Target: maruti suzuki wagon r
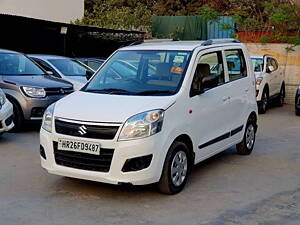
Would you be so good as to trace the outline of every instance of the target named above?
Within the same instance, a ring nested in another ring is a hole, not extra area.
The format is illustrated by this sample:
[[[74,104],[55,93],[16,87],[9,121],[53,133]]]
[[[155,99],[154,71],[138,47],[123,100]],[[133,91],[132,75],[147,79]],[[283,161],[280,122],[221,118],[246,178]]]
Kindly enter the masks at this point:
[[[249,55],[244,45],[233,39],[222,40],[191,41],[151,40],[138,42],[118,50],[109,58],[82,89],[51,105],[45,112],[40,133],[40,150],[42,167],[52,174],[114,184],[125,184],[141,185],[157,183],[160,191],[169,194],[179,193],[185,187],[192,166],[236,144],[237,153],[248,156],[253,150],[257,128],[257,112],[255,78]],[[232,61],[233,56],[236,60]]]

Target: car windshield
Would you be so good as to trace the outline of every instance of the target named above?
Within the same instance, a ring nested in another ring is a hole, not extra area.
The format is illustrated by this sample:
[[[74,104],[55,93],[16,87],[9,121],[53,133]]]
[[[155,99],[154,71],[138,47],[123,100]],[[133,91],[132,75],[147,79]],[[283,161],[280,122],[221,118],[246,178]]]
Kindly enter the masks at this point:
[[[87,72],[87,71],[91,71],[89,68],[75,60],[69,59],[49,59],[48,61],[56,67],[63,75],[68,76],[86,76]]]
[[[102,67],[87,85],[81,91],[109,94],[140,95],[172,95],[178,92],[185,75],[191,56],[191,52],[187,51],[154,51],[150,50],[146,51],[138,50],[135,51],[131,50],[121,50],[114,54]]]
[[[33,62],[25,56],[21,54],[13,53],[0,53],[0,75],[43,75],[46,73],[41,69]]]
[[[251,59],[253,66],[255,72],[261,72],[263,71],[264,63],[263,58],[251,58]]]

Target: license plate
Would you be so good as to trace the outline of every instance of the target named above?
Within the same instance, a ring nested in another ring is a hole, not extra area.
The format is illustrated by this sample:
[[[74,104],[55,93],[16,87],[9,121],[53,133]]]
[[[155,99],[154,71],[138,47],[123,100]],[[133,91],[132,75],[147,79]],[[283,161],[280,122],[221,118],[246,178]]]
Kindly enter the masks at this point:
[[[83,141],[71,140],[63,139],[59,139],[58,142],[58,150],[66,151],[70,151],[84,153],[92,154],[96,155],[100,155],[100,144],[98,143],[89,142]]]

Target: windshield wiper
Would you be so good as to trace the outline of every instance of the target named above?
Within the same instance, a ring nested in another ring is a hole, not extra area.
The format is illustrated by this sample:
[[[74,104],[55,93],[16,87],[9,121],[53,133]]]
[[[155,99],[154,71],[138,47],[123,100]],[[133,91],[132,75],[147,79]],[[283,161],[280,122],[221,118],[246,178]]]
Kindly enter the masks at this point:
[[[102,93],[115,94],[135,94],[135,92],[128,91],[128,90],[113,88],[108,88],[106,89],[94,89],[86,90],[86,92]]]
[[[167,90],[147,90],[149,91],[144,91],[136,93],[136,95],[148,95],[163,94],[171,94],[169,95],[175,94],[175,92]]]

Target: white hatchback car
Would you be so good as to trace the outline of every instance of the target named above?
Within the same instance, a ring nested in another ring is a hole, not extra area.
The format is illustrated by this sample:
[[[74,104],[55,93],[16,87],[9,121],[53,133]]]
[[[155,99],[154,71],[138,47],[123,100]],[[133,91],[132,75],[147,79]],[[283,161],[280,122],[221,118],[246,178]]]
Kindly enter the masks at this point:
[[[4,93],[0,88],[0,135],[4,134],[3,133],[8,131],[12,129],[14,125],[13,120],[13,105],[9,102]]]
[[[118,50],[111,56],[83,88],[52,105],[45,111],[40,137],[41,165],[50,173],[59,175],[115,184],[127,183],[137,185],[157,183],[161,192],[172,194],[182,191],[192,166],[236,144],[238,153],[244,155],[250,154],[254,146],[257,127],[257,106],[255,96],[255,79],[249,55],[244,45],[235,40],[224,40],[194,41],[178,41],[156,40],[140,42]],[[233,56],[238,58],[239,67],[228,59]],[[120,70],[120,61],[124,66]]]
[[[251,56],[251,60],[253,64],[254,69],[256,78],[256,87],[257,93],[256,91],[259,113],[264,114],[266,111],[270,102],[275,100],[277,105],[281,107],[284,103],[285,93],[285,86],[284,75],[276,59],[270,55],[263,55],[259,56]]]

